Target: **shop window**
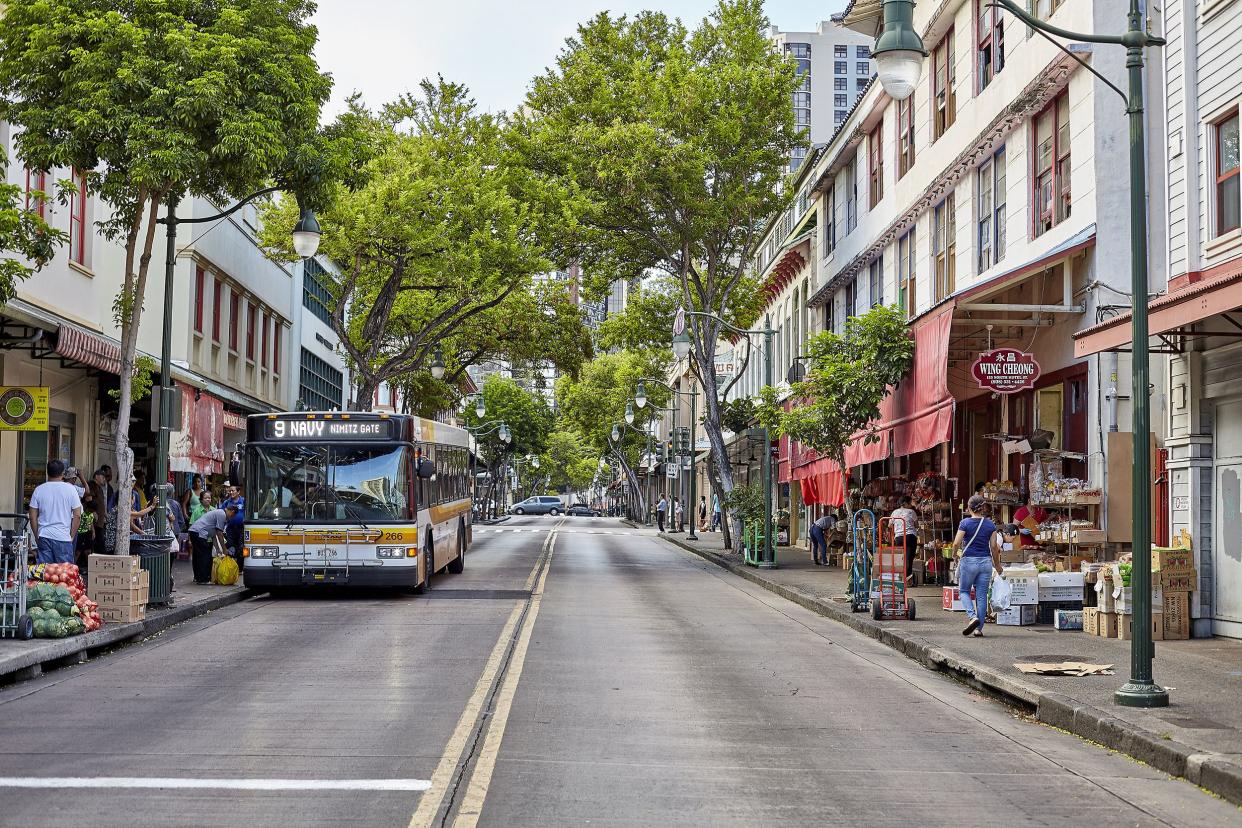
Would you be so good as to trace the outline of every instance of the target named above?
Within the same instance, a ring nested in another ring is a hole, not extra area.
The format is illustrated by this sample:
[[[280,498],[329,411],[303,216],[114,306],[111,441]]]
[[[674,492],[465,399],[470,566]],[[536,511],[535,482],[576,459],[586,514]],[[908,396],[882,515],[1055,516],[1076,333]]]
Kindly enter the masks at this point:
[[[915,264],[915,250],[916,230],[912,227],[908,232],[899,238],[897,248],[897,258],[899,293],[899,304],[909,320],[916,315],[917,301],[916,297],[917,287]]]
[[[1242,224],[1242,196],[1239,185],[1240,154],[1239,149],[1239,115],[1236,110],[1231,116],[1217,124],[1214,129],[1215,139],[1215,199],[1214,207],[1216,214],[1215,237],[1239,229]]]
[[[239,345],[239,333],[241,306],[241,301],[240,294],[234,289],[230,287],[230,309],[229,332],[229,347],[232,351],[237,352]]]
[[[883,283],[883,257],[881,253],[869,266],[868,274],[869,290],[869,307],[873,307],[884,304]]]
[[[86,174],[75,169],[71,171],[72,179],[77,190],[72,196],[69,206],[69,256],[71,261],[81,265],[86,265],[87,235],[86,231],[87,221],[87,200],[88,196]]]
[[[1004,68],[1004,59],[1003,16],[1000,9],[987,0],[976,0],[976,32],[977,44],[976,63],[977,67],[976,78],[976,88],[980,92],[989,85],[993,77]]]
[[[910,96],[903,101],[897,101],[897,138],[898,156],[897,175],[900,179],[914,166],[915,158],[914,104],[914,97]]]
[[[1071,174],[1069,108],[1067,91],[1062,91],[1035,119],[1034,138],[1035,174],[1033,198],[1035,223],[1034,236],[1038,237],[1070,216],[1071,200],[1070,178]]]
[[[952,193],[933,209],[933,226],[932,253],[934,265],[934,296],[936,303],[949,297],[955,289],[955,239],[956,235],[955,220],[954,197]]]
[[[1064,398],[1063,387],[1059,384],[1053,387],[1037,389],[1035,393],[1036,400],[1035,405],[1036,428],[1050,432],[1052,436],[1050,448],[1060,449],[1062,444],[1064,405]]]
[[[213,297],[212,339],[218,344],[221,340],[221,330],[223,310],[223,282],[218,278],[214,279]]]
[[[205,270],[201,267],[196,267],[195,280],[194,332],[201,334],[203,331],[205,289],[206,275]]]
[[[978,221],[978,272],[983,272],[1002,259],[1005,251],[1006,199],[1006,156],[1003,147],[980,167],[977,175]]]
[[[47,192],[48,176],[47,171],[34,171],[27,168],[25,172],[25,210],[36,213],[41,219],[46,219],[46,201],[45,196]]]
[[[869,173],[869,205],[873,210],[882,199],[884,180],[882,139],[883,133],[883,121],[881,120],[870,133],[869,140],[868,165]]]
[[[932,78],[932,98],[933,120],[932,141],[938,139],[955,121],[956,107],[955,96],[954,31],[952,26],[932,52],[933,73]]]
[[[258,308],[253,302],[248,304],[246,344],[246,356],[249,361],[255,361],[256,339],[256,329],[258,314]]]

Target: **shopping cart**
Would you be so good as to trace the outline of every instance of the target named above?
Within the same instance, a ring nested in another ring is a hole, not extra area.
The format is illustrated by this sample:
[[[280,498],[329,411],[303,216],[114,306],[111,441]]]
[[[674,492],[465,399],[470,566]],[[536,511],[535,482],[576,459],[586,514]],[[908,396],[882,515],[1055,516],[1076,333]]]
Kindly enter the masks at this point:
[[[851,608],[852,612],[862,612],[868,610],[871,604],[870,573],[871,561],[876,549],[876,522],[874,513],[866,508],[853,513],[853,559],[849,589]]]
[[[907,529],[905,519],[886,517],[879,520],[878,535],[879,546],[876,553],[872,589],[871,613],[875,620],[888,620],[902,618],[915,620],[915,601],[908,596],[906,581],[906,561],[905,538]]]
[[[11,637],[27,640],[33,637],[33,621],[27,613],[27,568],[29,548],[28,517],[22,514],[0,513],[0,638]]]

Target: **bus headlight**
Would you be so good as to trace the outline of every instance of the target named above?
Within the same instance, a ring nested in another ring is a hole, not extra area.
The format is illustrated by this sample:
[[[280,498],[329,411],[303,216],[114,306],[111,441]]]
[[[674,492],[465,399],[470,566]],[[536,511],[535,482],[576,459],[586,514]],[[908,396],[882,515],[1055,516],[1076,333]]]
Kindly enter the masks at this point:
[[[250,549],[250,557],[257,559],[267,558],[272,559],[279,557],[280,551],[278,546],[252,546]]]
[[[405,547],[382,546],[377,548],[376,554],[378,558],[401,558],[405,556]]]

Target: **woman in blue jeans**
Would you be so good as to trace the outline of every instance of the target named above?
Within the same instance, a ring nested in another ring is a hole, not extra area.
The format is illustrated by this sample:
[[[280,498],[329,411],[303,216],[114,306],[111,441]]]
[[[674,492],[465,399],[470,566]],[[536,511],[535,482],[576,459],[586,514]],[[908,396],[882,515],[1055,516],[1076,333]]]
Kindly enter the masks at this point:
[[[990,518],[991,507],[983,497],[976,495],[970,498],[967,505],[970,516],[961,521],[953,545],[955,550],[962,550],[958,568],[958,578],[960,597],[968,616],[968,622],[961,634],[982,637],[988,602],[988,594],[993,571],[999,569],[1000,544],[997,538],[998,529]],[[975,590],[973,603],[970,597],[972,586]]]

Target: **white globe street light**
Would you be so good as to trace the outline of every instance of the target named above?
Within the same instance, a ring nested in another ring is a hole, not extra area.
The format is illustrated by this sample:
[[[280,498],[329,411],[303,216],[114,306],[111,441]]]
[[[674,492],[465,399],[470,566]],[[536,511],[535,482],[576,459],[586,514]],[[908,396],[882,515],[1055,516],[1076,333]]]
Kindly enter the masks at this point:
[[[646,392],[645,381],[646,380],[640,379],[637,384],[635,398],[635,402],[639,409],[645,408],[648,400]]]
[[[895,100],[903,101],[912,94],[920,79],[923,61],[928,54],[912,23],[914,4],[912,0],[883,0],[884,28],[872,47],[872,56],[875,60],[879,79],[886,93]]]
[[[322,234],[321,228],[313,212],[308,208],[302,207],[300,213],[300,217],[292,232],[292,239],[294,250],[299,257],[309,258],[315,255],[318,249]]]

